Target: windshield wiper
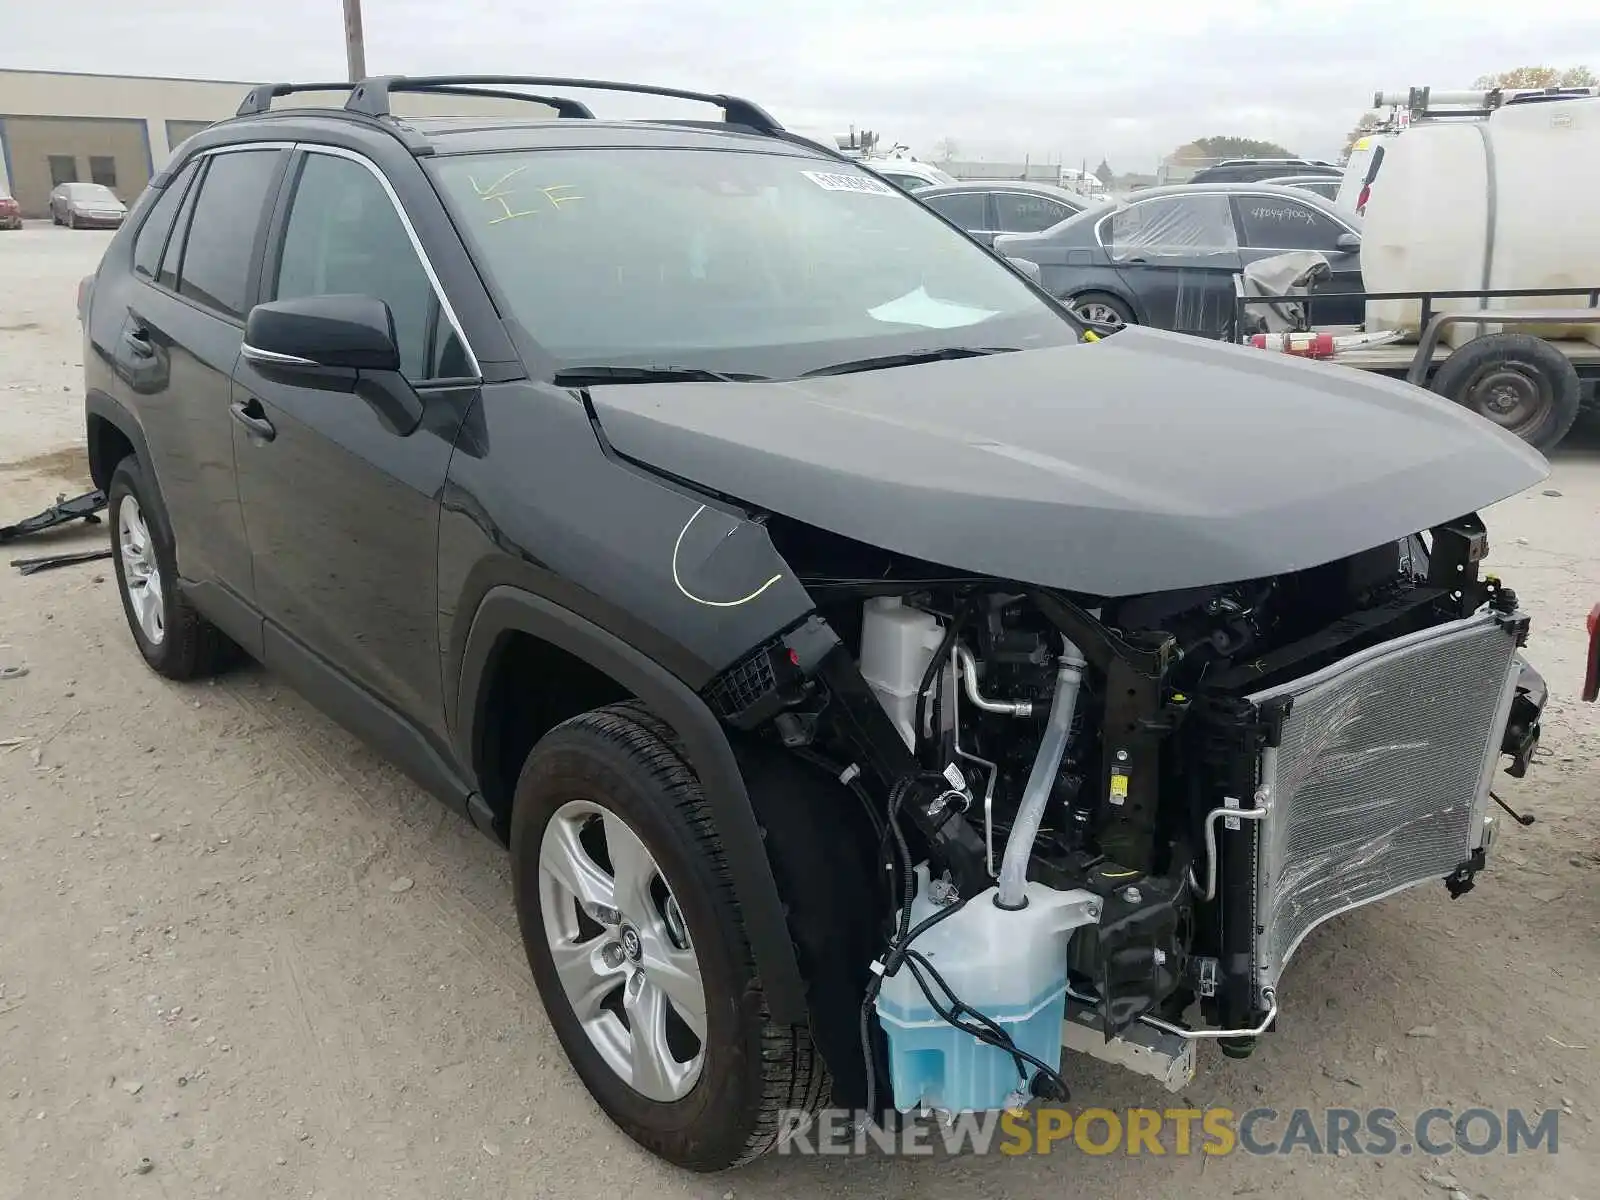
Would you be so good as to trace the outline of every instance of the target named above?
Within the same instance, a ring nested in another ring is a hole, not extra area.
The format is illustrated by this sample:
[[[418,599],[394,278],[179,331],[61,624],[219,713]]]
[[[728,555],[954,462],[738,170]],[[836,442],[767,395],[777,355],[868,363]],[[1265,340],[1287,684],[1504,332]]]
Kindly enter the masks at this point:
[[[829,365],[804,372],[802,377],[825,376],[891,368],[940,361],[983,356],[1000,353],[1015,352],[1016,348],[1007,347],[957,346],[929,350],[862,358]]]
[[[698,367],[668,365],[660,366],[586,365],[567,368],[557,371],[552,380],[557,386],[580,387],[601,384],[620,384],[693,381],[742,382],[766,381],[767,376],[757,374],[720,372]]]

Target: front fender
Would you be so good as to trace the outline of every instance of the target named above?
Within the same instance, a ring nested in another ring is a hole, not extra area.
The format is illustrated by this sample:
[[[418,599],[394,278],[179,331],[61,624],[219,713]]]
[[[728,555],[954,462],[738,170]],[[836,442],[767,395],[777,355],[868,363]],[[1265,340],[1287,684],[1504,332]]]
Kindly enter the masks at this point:
[[[671,672],[598,625],[542,597],[503,584],[488,590],[472,619],[465,646],[453,728],[459,762],[474,763],[482,732],[484,683],[495,648],[505,633],[519,632],[535,636],[579,658],[627,689],[674,729],[717,822],[727,864],[772,1018],[782,1024],[801,1025],[809,1023],[804,986],[771,866],[739,765],[723,728],[704,701]]]

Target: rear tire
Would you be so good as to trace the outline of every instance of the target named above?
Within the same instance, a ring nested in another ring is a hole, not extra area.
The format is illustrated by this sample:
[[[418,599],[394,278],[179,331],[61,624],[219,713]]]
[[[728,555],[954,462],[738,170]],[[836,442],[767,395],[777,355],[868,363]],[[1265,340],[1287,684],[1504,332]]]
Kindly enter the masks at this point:
[[[107,488],[114,568],[120,596],[134,641],[148,665],[159,674],[176,681],[214,676],[239,656],[238,648],[193,607],[177,586],[174,543],[155,489],[138,458],[130,454],[116,465]]]
[[[1094,326],[1097,332],[1109,332],[1138,323],[1132,309],[1120,298],[1104,292],[1088,292],[1071,298],[1068,302],[1073,311],[1083,320]]]
[[[1572,363],[1548,342],[1526,333],[1504,332],[1477,337],[1458,349],[1435,371],[1429,388],[1507,430],[1547,455],[1563,440],[1578,416],[1582,386]]]
[[[553,1028],[577,1074],[612,1121],[637,1143],[675,1165],[703,1173],[747,1163],[778,1144],[785,1112],[814,1112],[826,1090],[828,1076],[806,1028],[776,1025],[769,1016],[712,814],[668,727],[634,703],[596,709],[559,725],[536,744],[522,768],[516,790],[510,837],[516,905],[526,954]],[[662,1045],[679,1036],[664,1070],[650,1070],[641,1060],[633,1029],[645,1032],[634,990],[657,986],[677,1021],[660,1018]],[[697,976],[703,1014],[680,1002],[681,980]],[[587,905],[578,903],[565,878],[593,891]]]

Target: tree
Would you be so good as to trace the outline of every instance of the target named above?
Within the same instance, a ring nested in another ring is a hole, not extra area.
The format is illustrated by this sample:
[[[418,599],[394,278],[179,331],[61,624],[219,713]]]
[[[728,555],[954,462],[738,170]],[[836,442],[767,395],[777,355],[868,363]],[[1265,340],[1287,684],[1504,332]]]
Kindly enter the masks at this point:
[[[959,155],[960,151],[959,145],[954,138],[947,136],[935,143],[934,151],[937,161],[946,162],[954,161]]]
[[[1111,187],[1115,177],[1114,173],[1107,160],[1103,158],[1101,162],[1092,174],[1107,188]]]
[[[1273,142],[1234,136],[1211,136],[1197,139],[1178,148],[1173,155],[1174,159],[1188,161],[1212,160],[1234,158],[1291,158],[1296,156],[1292,152]]]
[[[1473,83],[1476,88],[1538,89],[1556,87],[1589,87],[1600,85],[1600,79],[1586,66],[1581,65],[1563,69],[1546,66],[1523,66],[1493,74],[1482,75]]]

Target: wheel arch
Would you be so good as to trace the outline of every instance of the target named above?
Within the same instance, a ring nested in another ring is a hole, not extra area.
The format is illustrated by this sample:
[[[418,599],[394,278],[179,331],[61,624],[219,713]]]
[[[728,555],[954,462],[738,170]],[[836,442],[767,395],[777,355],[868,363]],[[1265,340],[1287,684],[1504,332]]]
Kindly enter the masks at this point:
[[[1146,324],[1145,311],[1131,289],[1119,283],[1098,283],[1077,287],[1069,290],[1062,298],[1063,303],[1074,308],[1080,299],[1087,296],[1102,295],[1116,300],[1128,308],[1139,324]]]
[[[583,690],[604,696],[606,680],[616,689],[605,701],[632,696],[671,726],[715,816],[736,894],[772,1018],[784,1024],[809,1024],[805,990],[776,882],[739,762],[723,728],[705,702],[675,675],[613,634],[576,613],[535,594],[508,584],[488,590],[472,619],[463,654],[454,725],[457,752],[463,763],[470,764],[476,782],[496,790],[493,768],[485,756],[492,746],[497,685],[512,647],[534,645],[534,653],[552,653],[583,665]],[[496,816],[496,834],[504,839],[509,809]],[[492,810],[495,798],[485,795]]]
[[[117,463],[129,453],[135,454],[148,468],[153,469],[143,430],[129,411],[105,392],[91,391],[86,395],[85,408],[86,447],[92,481],[101,491],[106,488]]]

